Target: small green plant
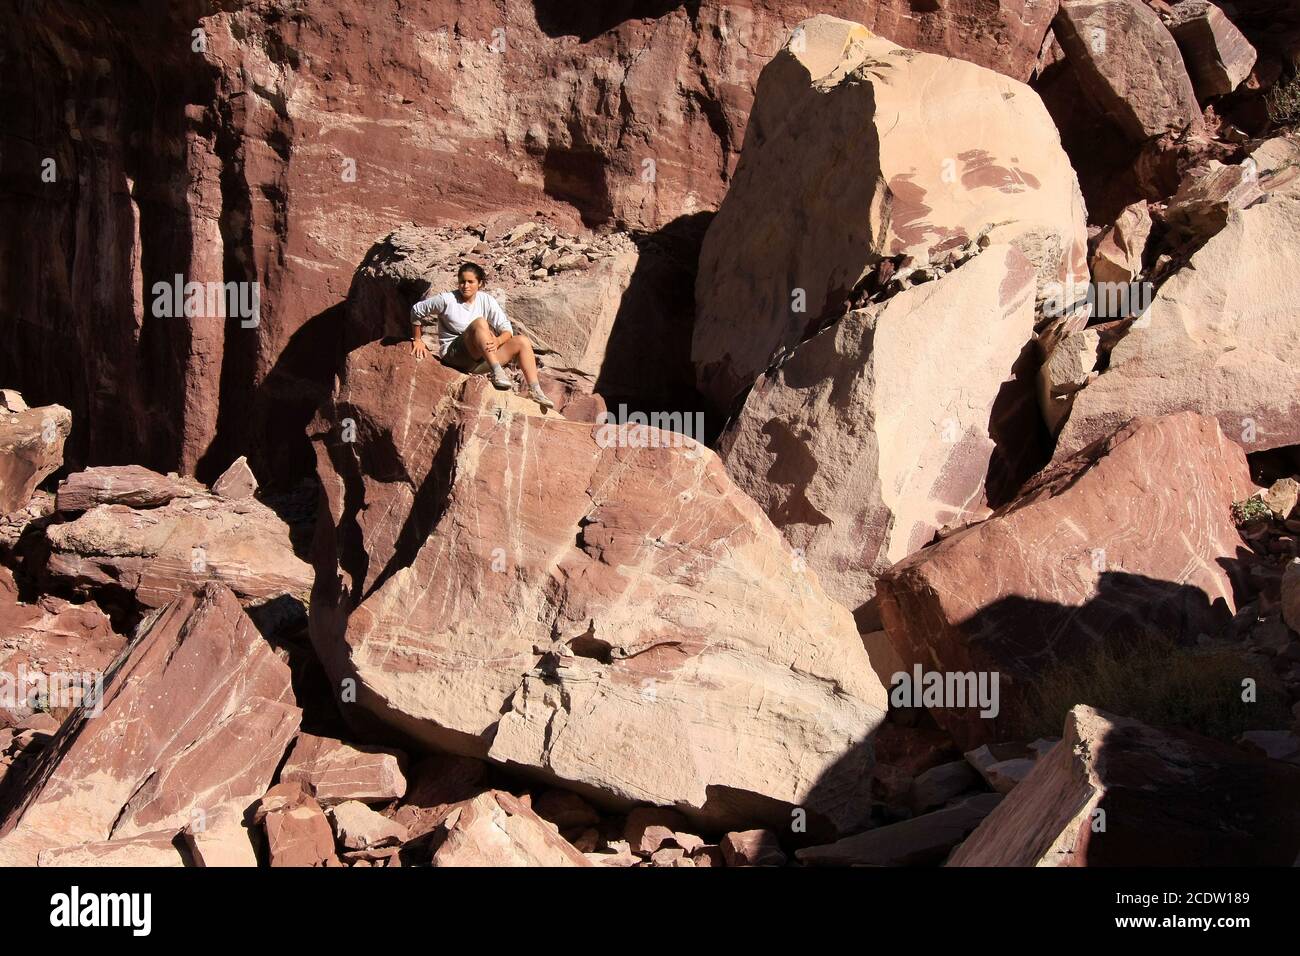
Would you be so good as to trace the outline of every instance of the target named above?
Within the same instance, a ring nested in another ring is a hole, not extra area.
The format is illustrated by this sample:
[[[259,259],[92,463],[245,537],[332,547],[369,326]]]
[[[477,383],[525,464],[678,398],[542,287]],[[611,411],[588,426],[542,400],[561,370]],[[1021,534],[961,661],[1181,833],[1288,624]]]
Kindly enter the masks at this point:
[[[1060,736],[1066,713],[1078,703],[1162,728],[1179,728],[1232,743],[1245,730],[1286,728],[1292,722],[1284,686],[1265,668],[1250,663],[1233,648],[1206,649],[1180,646],[1163,636],[1143,635],[1126,645],[1099,646],[1082,658],[1056,665],[1035,680],[1022,711],[1021,735],[1027,738]],[[1253,680],[1254,700],[1247,702],[1244,681]]]
[[[1241,525],[1254,521],[1268,519],[1272,513],[1267,504],[1259,498],[1253,497],[1232,503],[1232,514],[1236,524]]]
[[[1265,104],[1273,125],[1278,128],[1300,128],[1300,73],[1282,82],[1277,83],[1268,93],[1265,98]]]

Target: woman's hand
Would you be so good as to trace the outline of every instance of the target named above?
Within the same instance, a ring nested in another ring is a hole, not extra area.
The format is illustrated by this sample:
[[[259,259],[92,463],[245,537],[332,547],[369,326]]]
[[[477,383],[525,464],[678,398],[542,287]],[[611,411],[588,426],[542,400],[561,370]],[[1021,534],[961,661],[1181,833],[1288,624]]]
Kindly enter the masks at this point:
[[[412,345],[412,353],[417,360],[422,359],[430,354],[430,350],[424,342],[422,336],[418,335],[413,338]]]

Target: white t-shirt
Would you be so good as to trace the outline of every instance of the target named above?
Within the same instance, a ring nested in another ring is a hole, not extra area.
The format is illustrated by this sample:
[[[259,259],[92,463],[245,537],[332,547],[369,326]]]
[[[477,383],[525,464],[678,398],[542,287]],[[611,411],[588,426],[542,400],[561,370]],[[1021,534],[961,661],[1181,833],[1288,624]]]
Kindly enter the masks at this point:
[[[514,331],[501,306],[494,297],[483,291],[478,291],[470,304],[462,303],[455,292],[440,292],[419,302],[411,309],[411,325],[419,324],[426,327],[437,322],[440,349],[439,354],[444,356],[451,342],[477,318],[485,318],[492,330],[498,334]]]

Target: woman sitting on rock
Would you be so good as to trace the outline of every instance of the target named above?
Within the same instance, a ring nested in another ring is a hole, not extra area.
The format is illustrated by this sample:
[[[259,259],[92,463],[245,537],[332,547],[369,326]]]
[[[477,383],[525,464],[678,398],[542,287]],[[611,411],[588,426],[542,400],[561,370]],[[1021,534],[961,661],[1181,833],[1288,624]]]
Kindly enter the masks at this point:
[[[511,382],[503,366],[517,360],[527,383],[529,396],[545,408],[555,408],[554,404],[541,389],[532,344],[526,335],[515,336],[503,309],[495,298],[482,290],[485,280],[485,271],[475,263],[463,263],[457,271],[457,291],[436,293],[413,306],[411,313],[413,342],[412,352],[418,360],[430,354],[434,339],[430,327],[437,321],[437,340],[441,360],[445,365],[468,374],[487,372],[494,387],[503,390],[511,389]]]

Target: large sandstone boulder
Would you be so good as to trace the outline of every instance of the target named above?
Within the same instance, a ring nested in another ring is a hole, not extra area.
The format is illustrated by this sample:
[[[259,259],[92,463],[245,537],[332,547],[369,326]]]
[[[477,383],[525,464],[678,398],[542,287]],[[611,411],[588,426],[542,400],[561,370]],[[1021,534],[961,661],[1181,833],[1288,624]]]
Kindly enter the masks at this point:
[[[1141,0],[1062,0],[1052,28],[1088,97],[1133,141],[1139,142],[1169,133],[1177,133],[1203,124],[1193,85],[1176,42],[1157,14]]]
[[[1233,583],[1228,570],[1243,545],[1231,517],[1231,503],[1249,495],[1252,488],[1244,453],[1221,432],[1215,420],[1185,412],[1156,419],[1136,419],[1090,449],[1045,471],[1018,499],[985,522],[955,533],[892,567],[878,583],[884,626],[909,671],[920,665],[927,671],[999,673],[999,713],[982,719],[976,706],[930,708],[965,751],[996,739],[998,726],[1013,726],[1029,680],[1052,665],[1084,654],[1100,642],[1141,626],[1161,629],[1169,636],[1193,640],[1201,633],[1212,634],[1235,613]]]
[[[761,75],[737,174],[704,240],[696,288],[697,312],[692,352],[701,392],[724,409],[770,365],[779,351],[792,347],[845,312],[861,281],[886,258],[933,261],[976,238],[1017,245],[1031,259],[1042,283],[1087,281],[1085,213],[1077,182],[1053,124],[1037,95],[1025,85],[972,64],[904,49],[853,22],[820,15],[800,24],[799,40],[782,48]]]
[[[888,567],[925,545],[939,528],[983,515],[985,481],[995,444],[989,433],[995,405],[1034,327],[1034,268],[1016,247],[995,245],[939,280],[912,287],[878,305],[854,312],[799,347],[789,361],[760,379],[720,448],[728,473],[803,555],[833,600],[856,609],[875,594],[875,579]]]
[[[1081,704],[1067,714],[1063,738],[957,849],[947,864],[951,866],[1292,866],[1300,852],[1300,767],[1250,754],[1242,750],[1183,731],[1158,729]]]
[[[435,846],[431,865],[442,867],[585,867],[593,865],[549,824],[511,794],[498,790],[491,790],[453,806],[446,812],[433,837]]]
[[[774,815],[788,823],[791,804],[835,825],[855,823],[867,811],[871,736],[886,703],[848,611],[828,600],[815,575],[797,566],[775,527],[729,479],[713,452],[656,429],[574,422],[432,362],[415,363],[403,346],[374,344],[351,353],[334,398],[312,425],[329,514],[319,527],[317,584],[311,606],[313,642],[337,683],[353,678],[357,705],[343,707],[354,720],[363,712],[434,748],[515,765],[614,804],[667,803],[712,820]]]
[[[294,554],[288,526],[268,507],[252,498],[234,500],[208,493],[194,483],[136,469],[94,469],[90,479],[71,478],[61,486],[57,501],[60,508],[84,507],[98,500],[139,502],[140,508],[114,503],[97,504],[74,519],[45,529],[50,552],[42,572],[48,579],[80,593],[127,592],[145,608],[158,608],[205,581],[217,581],[230,588],[248,608],[282,597],[305,598],[311,589],[312,568]]]
[[[70,411],[59,404],[29,409],[17,394],[7,390],[10,396],[0,410],[0,516],[27,505],[37,484],[63,464],[63,443],[71,430],[72,420]]]
[[[1110,431],[1136,411],[1156,415],[1186,409],[1217,417],[1225,433],[1251,452],[1300,443],[1300,319],[1293,304],[1300,298],[1300,271],[1294,267],[1294,242],[1300,231],[1300,177],[1295,166],[1300,150],[1293,141],[1278,139],[1266,143],[1252,153],[1268,201],[1226,213],[1226,225],[1193,255],[1188,265],[1161,285],[1145,315],[1112,350],[1108,369],[1078,394],[1058,440],[1057,457],[1068,455]]]
[[[229,590],[211,583],[150,616],[106,676],[98,715],[89,705],[70,715],[28,779],[28,786],[0,826],[0,864],[33,865],[42,849],[131,837],[162,830],[179,831],[222,813],[242,815],[266,790],[300,722],[301,712],[292,702],[289,668],[263,639]]]
[[[1249,76],[1257,58],[1257,52],[1238,28],[1227,18],[1219,7],[1207,0],[1182,0],[1174,5],[1172,12],[1165,21],[1181,50],[1192,77],[1198,95],[1202,100],[1231,93]]]

